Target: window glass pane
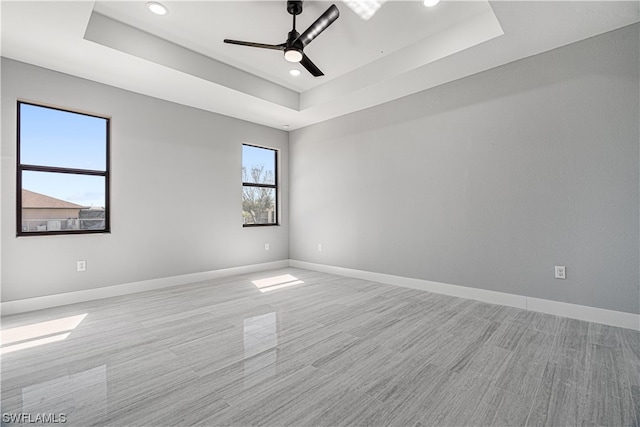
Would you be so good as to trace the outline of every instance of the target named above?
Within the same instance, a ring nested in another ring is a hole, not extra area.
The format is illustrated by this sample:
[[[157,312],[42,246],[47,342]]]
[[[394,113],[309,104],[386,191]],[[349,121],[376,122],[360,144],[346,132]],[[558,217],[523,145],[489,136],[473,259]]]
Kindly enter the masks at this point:
[[[22,232],[31,232],[79,230],[105,230],[105,198],[106,182],[105,177],[97,176],[68,174],[45,172],[23,171],[22,176]]]
[[[276,215],[275,202],[276,192],[275,188],[254,187],[248,186],[243,186],[243,214],[244,224],[276,224]]]
[[[275,150],[243,145],[243,152],[242,157],[243,165],[242,170],[243,174],[242,178],[244,183],[275,184],[275,178],[276,152]]]
[[[106,157],[107,119],[94,117],[81,114],[26,104],[20,104],[20,163],[24,164],[106,171]]]

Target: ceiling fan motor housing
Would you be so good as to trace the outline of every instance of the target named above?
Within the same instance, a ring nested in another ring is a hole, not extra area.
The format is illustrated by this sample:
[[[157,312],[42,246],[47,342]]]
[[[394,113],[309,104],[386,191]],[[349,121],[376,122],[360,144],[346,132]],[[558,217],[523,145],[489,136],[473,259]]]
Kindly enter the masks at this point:
[[[292,15],[299,15],[302,11],[303,8],[301,0],[288,0],[287,3],[287,11]]]

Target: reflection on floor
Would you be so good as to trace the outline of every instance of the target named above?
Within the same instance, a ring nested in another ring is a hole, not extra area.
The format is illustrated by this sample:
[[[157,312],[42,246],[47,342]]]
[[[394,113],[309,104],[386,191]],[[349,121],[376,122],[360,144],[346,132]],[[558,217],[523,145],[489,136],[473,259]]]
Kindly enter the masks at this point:
[[[320,426],[363,425],[425,426],[432,425],[639,425],[640,417],[640,332],[327,274],[290,268],[234,277],[11,316],[2,318],[2,425],[22,425],[33,420],[66,421],[65,425],[162,426],[201,425],[316,425]]]

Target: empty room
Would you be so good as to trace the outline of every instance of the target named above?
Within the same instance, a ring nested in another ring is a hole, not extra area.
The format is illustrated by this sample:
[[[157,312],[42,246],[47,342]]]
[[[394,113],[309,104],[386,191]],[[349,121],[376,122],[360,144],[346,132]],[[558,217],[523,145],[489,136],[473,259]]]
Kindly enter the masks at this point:
[[[640,426],[640,1],[457,1],[453,0],[277,1],[4,1],[0,2],[1,32],[0,384],[2,425],[141,426]]]

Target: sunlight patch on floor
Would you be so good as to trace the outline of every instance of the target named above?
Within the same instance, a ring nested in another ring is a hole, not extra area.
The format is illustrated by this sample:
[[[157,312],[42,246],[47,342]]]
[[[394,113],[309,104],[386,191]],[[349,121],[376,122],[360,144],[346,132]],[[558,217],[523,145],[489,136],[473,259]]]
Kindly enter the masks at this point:
[[[293,286],[305,283],[301,280],[290,274],[285,274],[252,281],[252,282],[262,293],[267,292],[292,286]]]
[[[4,354],[23,349],[37,346],[66,339],[70,334],[82,321],[86,317],[88,313],[56,319],[8,329],[0,331],[0,344],[1,342],[0,354]]]

